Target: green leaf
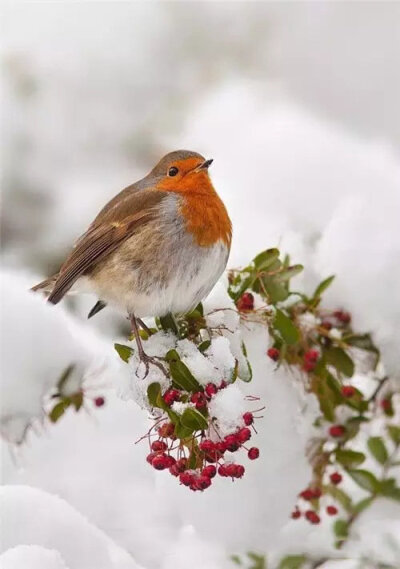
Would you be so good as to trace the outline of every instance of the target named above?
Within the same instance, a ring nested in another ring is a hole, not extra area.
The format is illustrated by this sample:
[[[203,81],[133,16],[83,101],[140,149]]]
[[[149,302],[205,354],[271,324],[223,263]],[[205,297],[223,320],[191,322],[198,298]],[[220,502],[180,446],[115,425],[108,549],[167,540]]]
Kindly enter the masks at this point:
[[[231,561],[237,565],[242,565],[242,561],[240,557],[237,555],[231,555],[230,557]]]
[[[345,492],[337,486],[332,484],[324,486],[324,492],[329,494],[348,512],[352,512],[353,509],[351,497]]]
[[[264,271],[270,267],[279,257],[280,251],[276,248],[272,248],[262,252],[256,256],[253,260],[254,266],[259,270]]]
[[[288,555],[281,560],[279,565],[279,569],[301,569],[306,561],[307,559],[305,555]]]
[[[162,329],[167,332],[170,331],[177,335],[178,333],[178,329],[176,321],[174,317],[171,313],[168,313],[168,314],[159,318],[159,321]]]
[[[57,383],[57,386],[59,393],[62,393],[64,387],[67,382],[67,381],[75,367],[75,365],[71,364],[63,371],[60,378]]]
[[[394,442],[396,446],[400,444],[400,427],[398,427],[394,425],[388,425],[387,428],[388,433],[393,442]]]
[[[388,452],[384,443],[381,437],[377,436],[368,438],[367,445],[369,450],[375,459],[381,464],[385,464],[388,459]]]
[[[340,539],[344,539],[348,537],[348,531],[349,527],[347,521],[343,519],[337,519],[334,524],[334,532],[336,536]]]
[[[154,382],[149,385],[147,389],[147,396],[150,404],[154,407],[160,408],[164,410],[169,409],[162,396],[161,387],[158,382]]]
[[[287,283],[281,283],[277,281],[275,277],[266,276],[262,278],[262,282],[265,289],[267,293],[267,299],[269,303],[274,304],[278,302],[282,302],[288,298],[289,294]],[[254,290],[260,294],[265,297],[265,292],[261,287],[257,291],[254,285]]]
[[[249,559],[253,562],[251,566],[249,566],[249,569],[266,569],[266,560],[264,555],[260,555],[253,552],[247,552],[247,555]]]
[[[380,354],[378,349],[373,342],[370,333],[365,334],[359,335],[356,334],[345,337],[344,340],[347,344],[367,351],[371,351]]]
[[[60,401],[60,402],[56,404],[49,414],[49,418],[51,422],[56,423],[59,419],[64,413],[67,408],[69,407],[70,403],[68,400],[64,399]]]
[[[289,345],[294,344],[299,341],[300,335],[298,328],[294,325],[292,321],[289,317],[285,315],[283,311],[277,308],[273,323],[274,327],[280,334],[284,342]]]
[[[193,432],[193,429],[184,426],[178,421],[178,422],[173,424],[175,424],[175,429],[174,433],[176,437],[182,440],[188,439],[188,438],[192,436]]]
[[[115,342],[114,347],[120,357],[124,362],[128,363],[129,360],[133,352],[133,349],[128,346],[122,344],[116,343]]]
[[[374,500],[376,498],[372,496],[365,498],[354,505],[353,510],[353,512],[358,514],[365,510]]]
[[[327,363],[333,366],[341,373],[347,377],[351,377],[354,373],[354,365],[353,361],[344,350],[338,347],[332,347],[334,348],[324,349],[324,356]]]
[[[379,482],[374,475],[370,472],[365,470],[359,469],[348,469],[347,472],[356,483],[357,485],[371,493],[376,493],[379,489]]]
[[[390,478],[388,479],[382,480],[380,483],[380,492],[383,496],[391,498],[396,500],[400,500],[400,488],[397,487],[395,478]]]
[[[211,341],[210,340],[206,340],[202,342],[201,342],[198,347],[199,351],[203,353],[210,347],[211,343]]]
[[[204,311],[202,303],[200,302],[191,312],[187,313],[186,317],[189,318],[194,318],[203,317],[204,315]]]
[[[180,359],[180,357],[178,353],[175,349],[172,349],[168,351],[165,356],[165,360],[169,362],[174,361],[179,361]]]
[[[331,275],[320,283],[315,290],[313,295],[313,299],[317,299],[321,297],[324,291],[330,286],[333,281],[335,277],[335,275]]]
[[[69,398],[76,411],[79,411],[83,404],[83,392],[80,391],[70,396]]]
[[[304,268],[303,265],[298,264],[286,268],[284,269],[280,272],[274,277],[276,282],[286,282],[298,274],[303,271]]]
[[[192,408],[187,408],[180,417],[180,421],[183,426],[193,431],[202,430],[206,429],[208,426],[208,422],[204,416],[196,409]]]
[[[234,301],[237,301],[244,292],[248,289],[252,287],[254,281],[255,275],[251,274],[243,280],[235,292],[230,286],[229,293],[231,297]]]
[[[358,466],[364,462],[366,457],[363,453],[350,450],[346,449],[338,449],[335,454],[336,460],[341,464],[347,467],[350,466]]]
[[[203,391],[203,388],[200,384],[194,377],[187,366],[180,360],[175,361],[170,361],[169,366],[172,379],[172,383],[175,388],[186,391],[191,392]]]

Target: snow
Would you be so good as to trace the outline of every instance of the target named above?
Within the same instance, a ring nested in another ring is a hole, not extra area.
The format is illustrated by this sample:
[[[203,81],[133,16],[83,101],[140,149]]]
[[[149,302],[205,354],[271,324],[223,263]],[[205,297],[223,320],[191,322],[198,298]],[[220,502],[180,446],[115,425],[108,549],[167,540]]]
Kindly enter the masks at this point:
[[[7,549],[7,551],[0,555],[0,564],[3,569],[25,569],[29,567],[29,569],[68,569],[58,551],[48,549],[35,545],[19,545],[14,548]]]
[[[49,569],[83,569],[140,569],[131,556],[116,544],[101,531],[91,524],[64,500],[38,489],[25,486],[3,486],[0,490],[0,499],[2,514],[7,521],[2,530],[1,550],[7,552],[9,567],[16,568],[11,563],[21,563],[30,552],[17,546],[22,545],[39,546],[32,551],[38,561],[47,563]],[[30,569],[35,567],[29,564]],[[14,549],[14,553],[9,553]]]
[[[217,393],[209,404],[210,414],[217,419],[218,431],[222,437],[223,437],[235,431],[242,422],[242,416],[248,409],[245,402],[243,393],[235,383]]]
[[[61,306],[53,307],[46,303],[41,296],[28,291],[27,278],[4,270],[1,274],[1,305],[0,309],[2,316],[1,351],[1,387],[2,397],[0,415],[0,426],[3,434],[9,441],[18,442],[24,438],[26,431],[35,419],[42,419],[44,398],[56,384],[67,367],[73,364],[74,368],[64,389],[66,395],[78,390],[83,380],[94,375],[101,383],[106,367],[108,373],[115,373],[120,366],[109,345],[90,330],[78,324]]]

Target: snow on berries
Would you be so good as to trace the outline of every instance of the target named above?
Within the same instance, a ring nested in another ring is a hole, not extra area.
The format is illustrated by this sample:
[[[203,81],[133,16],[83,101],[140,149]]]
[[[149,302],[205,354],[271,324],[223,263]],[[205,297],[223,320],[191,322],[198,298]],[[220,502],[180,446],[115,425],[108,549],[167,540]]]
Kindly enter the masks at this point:
[[[170,474],[178,479],[180,483],[193,491],[203,491],[210,487],[216,476],[233,480],[242,478],[245,473],[245,466],[232,460],[233,454],[246,453],[249,460],[256,460],[259,456],[259,449],[255,447],[247,448],[246,444],[252,437],[252,431],[250,427],[254,422],[254,413],[245,409],[246,401],[237,386],[231,384],[221,387],[212,384],[213,388],[208,390],[208,398],[205,388],[190,392],[168,388],[162,395],[159,384],[156,388],[150,387],[151,399],[158,403],[165,414],[155,420],[155,426],[147,433],[151,451],[147,456],[147,462],[156,470],[168,470]],[[186,405],[181,416],[171,408],[171,401],[177,402],[177,397],[181,403]]]

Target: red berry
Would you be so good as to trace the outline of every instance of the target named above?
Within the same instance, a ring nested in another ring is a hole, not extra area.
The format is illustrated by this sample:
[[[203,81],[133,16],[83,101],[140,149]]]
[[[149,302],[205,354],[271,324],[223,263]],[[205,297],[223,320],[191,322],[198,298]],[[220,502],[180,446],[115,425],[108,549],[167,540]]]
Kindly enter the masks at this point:
[[[251,432],[249,428],[245,427],[242,427],[236,434],[237,439],[240,443],[244,443],[248,441],[251,437]]]
[[[334,506],[330,505],[331,506],[327,506],[326,510],[328,514],[332,516],[337,514],[338,513],[338,509]]]
[[[329,321],[325,320],[321,322],[321,327],[327,330],[331,330],[332,328],[332,323]]]
[[[205,392],[208,397],[210,398],[218,392],[218,389],[216,385],[212,383],[208,383],[205,388]]]
[[[303,369],[307,372],[310,372],[314,370],[316,366],[315,362],[311,361],[305,361],[303,365]]]
[[[169,468],[169,472],[174,476],[179,476],[180,472],[179,468],[178,468],[176,463]]]
[[[345,427],[342,425],[332,425],[329,430],[329,433],[331,437],[338,438],[343,437],[346,431]]]
[[[317,350],[311,349],[307,351],[306,351],[304,355],[304,360],[308,362],[314,362],[314,363],[318,360],[319,356],[319,352]]]
[[[214,442],[208,439],[205,439],[201,441],[199,445],[200,450],[207,453],[207,452],[214,451],[216,446]]]
[[[314,488],[312,489],[313,493],[313,498],[317,499],[320,498],[322,493],[320,488]]]
[[[167,451],[167,444],[164,442],[159,440],[155,440],[151,445],[152,452],[153,451],[157,452],[159,451],[164,452],[166,449]]]
[[[218,469],[218,474],[223,477],[227,477],[228,476],[227,471],[227,465],[223,465],[225,464],[221,465],[220,465]]]
[[[164,393],[163,398],[165,402],[168,406],[171,406],[174,402],[179,400],[180,398],[180,392],[177,390],[173,389],[169,389]]]
[[[187,460],[186,458],[182,458],[177,461],[175,466],[176,466],[180,473],[186,470],[188,461]]]
[[[207,404],[207,400],[205,394],[202,392],[195,392],[191,397],[191,402],[194,403],[197,409],[204,408]]]
[[[206,489],[207,488],[211,485],[211,480],[209,477],[202,475],[195,479],[195,483],[196,489],[201,490],[201,491]]]
[[[207,462],[214,463],[218,462],[218,461],[222,456],[222,454],[216,449],[206,453],[204,457]]]
[[[159,436],[163,438],[171,438],[175,439],[174,432],[175,428],[173,423],[169,422],[170,423],[165,423],[161,425],[158,429]]]
[[[272,347],[267,350],[267,354],[273,361],[277,361],[278,360],[280,355],[280,351],[276,348]]]
[[[300,497],[307,501],[309,501],[313,499],[314,497],[314,493],[312,489],[311,488],[307,488],[299,494]]]
[[[229,463],[225,465],[225,472],[226,472],[225,476],[235,478],[241,478],[243,475],[245,471],[244,467],[241,465],[233,463]]]
[[[246,412],[245,414],[244,412],[243,419],[246,426],[251,426],[249,425],[253,424],[254,420],[253,414],[250,412]]]
[[[163,470],[169,467],[170,466],[168,458],[166,455],[158,454],[153,458],[151,465],[156,469],[159,470]]]
[[[245,467],[239,464],[234,465],[236,466],[234,476],[236,478],[242,478],[245,472]]]
[[[350,398],[354,396],[356,392],[355,388],[353,386],[347,385],[346,386],[342,386],[341,392],[343,396],[343,397]]]
[[[333,313],[336,318],[341,322],[345,324],[347,324],[351,321],[351,317],[350,313],[340,310],[338,310]]]
[[[151,453],[147,455],[146,460],[149,464],[152,464],[153,459],[157,456],[157,453],[153,452],[151,452]]]
[[[166,458],[167,467],[171,467],[175,465],[176,463],[176,459],[173,457],[169,455],[167,455]]]
[[[335,472],[330,475],[330,480],[332,483],[333,484],[337,485],[342,481],[342,477],[340,473],[336,472]]]
[[[222,454],[227,450],[226,447],[226,445],[224,441],[218,441],[215,446],[217,451]]]
[[[253,310],[254,308],[254,296],[250,293],[243,293],[241,297],[238,299],[237,303],[237,307],[239,311]]]
[[[254,460],[258,458],[260,453],[259,454],[259,449],[256,447],[251,447],[248,452],[248,457],[250,460]]]
[[[380,401],[380,405],[383,410],[388,413],[390,413],[392,410],[392,404],[390,399],[386,398]]]
[[[320,518],[318,514],[314,511],[313,510],[309,510],[305,512],[305,516],[308,521],[309,521],[313,524],[319,524],[320,522]]]
[[[188,471],[184,471],[186,472],[182,472],[179,476],[180,483],[186,486],[190,486],[193,482],[194,481],[194,477],[193,474]]]
[[[228,383],[224,380],[222,380],[218,388],[219,389],[223,389],[227,387]]]
[[[291,515],[292,519],[297,519],[301,517],[301,513],[299,509],[297,507],[292,513]]]
[[[209,478],[214,478],[217,472],[217,470],[215,466],[213,465],[209,465],[204,468],[203,468],[201,472],[202,476],[205,476]]]
[[[226,436],[224,440],[226,450],[233,452],[237,451],[240,445],[236,435],[235,434],[231,434],[231,435]]]
[[[102,407],[105,403],[105,398],[100,396],[94,399],[94,403],[96,407]]]

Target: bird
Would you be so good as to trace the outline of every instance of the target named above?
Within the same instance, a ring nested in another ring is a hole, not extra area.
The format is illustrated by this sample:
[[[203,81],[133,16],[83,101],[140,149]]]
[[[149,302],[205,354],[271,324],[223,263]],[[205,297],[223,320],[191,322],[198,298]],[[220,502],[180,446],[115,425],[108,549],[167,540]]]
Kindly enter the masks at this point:
[[[157,358],[146,355],[141,340],[138,327],[147,328],[142,319],[146,317],[162,317],[168,314],[177,315],[191,311],[208,295],[226,268],[232,242],[232,225],[226,207],[214,188],[208,171],[213,161],[196,152],[178,149],[165,155],[145,177],[122,190],[103,207],[84,234],[79,237],[57,273],[31,289],[46,292],[48,302],[56,304],[70,291],[94,293],[99,300],[89,313],[89,318],[108,305],[128,314],[140,361],[144,363],[147,377],[150,363],[166,372]]]

